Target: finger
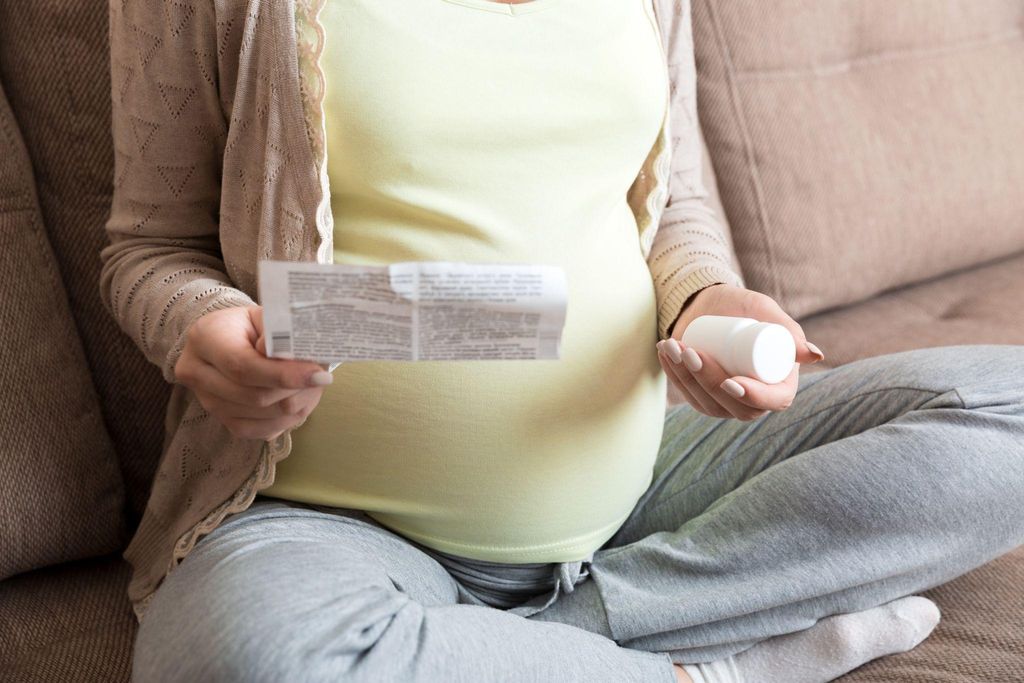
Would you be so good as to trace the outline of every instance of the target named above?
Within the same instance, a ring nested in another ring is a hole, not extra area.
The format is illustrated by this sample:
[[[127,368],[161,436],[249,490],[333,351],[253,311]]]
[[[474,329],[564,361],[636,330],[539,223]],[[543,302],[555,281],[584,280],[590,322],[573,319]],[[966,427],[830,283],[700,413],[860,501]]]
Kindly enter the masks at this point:
[[[772,322],[784,326],[793,336],[796,348],[795,362],[806,363],[810,364],[824,360],[824,355],[818,347],[808,341],[801,325],[788,315],[774,299],[764,297],[763,302],[767,309],[763,316],[766,322]]]
[[[200,358],[213,366],[230,381],[243,386],[298,389],[329,384],[332,376],[315,363],[306,361],[279,359],[269,359],[257,350],[252,342],[241,339],[240,343],[221,343],[202,346],[197,351]]]
[[[787,328],[793,334],[796,346],[795,362],[811,364],[818,362],[824,359],[824,355],[817,346],[808,341],[804,335],[801,327],[794,322],[795,329]]]
[[[671,377],[695,399],[701,411],[713,417],[725,418],[734,417],[731,413],[711,397],[700,385],[689,370],[680,362],[675,362],[674,358],[668,356],[663,346],[659,351]],[[670,339],[664,343],[669,344],[674,342]]]
[[[752,420],[759,416],[766,407],[760,406],[750,406],[743,403],[724,390],[722,384],[729,376],[713,357],[694,348],[680,345],[683,350],[684,365],[702,389],[709,396],[733,416],[742,420]]]
[[[797,392],[800,363],[796,363],[791,372],[783,382],[776,384],[767,384],[745,376],[733,376],[728,378],[743,389],[743,395],[735,399],[749,406],[776,411],[785,410],[791,405]]]
[[[302,411],[317,403],[322,392],[322,388],[313,388],[300,391],[282,400],[267,406],[260,406],[228,400],[197,390],[197,395],[207,411],[221,416],[250,419],[272,419],[291,416],[301,416]]]
[[[219,399],[234,403],[243,404],[253,407],[268,407],[295,395],[305,390],[300,389],[255,387],[249,387],[238,384],[224,376],[216,367],[204,361],[198,360],[192,369],[189,383],[196,389]]]
[[[266,333],[261,329],[254,345],[256,347],[256,351],[265,358],[271,357],[266,354]],[[327,362],[317,362],[317,366],[322,370],[328,372],[328,367],[331,365]],[[258,314],[262,319],[263,311],[261,308]]]
[[[266,342],[265,335],[261,332],[254,345],[258,353],[259,353],[265,357],[269,357],[267,353]]]
[[[672,361],[668,358],[659,350],[657,353],[658,360],[663,370],[670,381],[687,403],[696,410],[703,412],[703,406],[683,384],[679,380],[670,366]]]
[[[252,332],[250,335],[250,339],[255,347],[258,339],[263,338],[265,334],[263,311],[263,307],[261,306],[249,310],[249,316],[252,327]],[[256,346],[262,354],[266,349]]]
[[[667,377],[691,406],[700,412],[705,413],[707,409],[704,404],[695,396],[686,385],[685,381],[677,373],[673,359],[667,356],[659,345],[657,355],[660,364]]]

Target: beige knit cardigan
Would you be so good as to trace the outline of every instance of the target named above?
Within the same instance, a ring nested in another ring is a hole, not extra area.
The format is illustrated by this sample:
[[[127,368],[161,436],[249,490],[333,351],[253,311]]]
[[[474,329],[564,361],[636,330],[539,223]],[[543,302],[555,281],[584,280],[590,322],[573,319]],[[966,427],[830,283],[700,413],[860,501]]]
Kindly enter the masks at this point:
[[[140,621],[155,590],[191,549],[229,515],[247,509],[257,492],[273,483],[275,464],[289,453],[292,440],[287,432],[271,442],[236,438],[204,410],[193,393],[175,381],[174,370],[190,323],[212,310],[256,304],[259,259],[332,262],[332,226],[324,150],[323,75],[318,66],[324,32],[316,19],[322,0],[110,0],[110,31],[115,172],[112,208],[106,227],[110,243],[102,251],[101,296],[110,313],[173,387],[166,418],[164,450],[141,523],[124,554],[134,570],[127,594]],[[638,222],[638,244],[649,263],[657,296],[659,336],[663,338],[689,295],[715,282],[743,283],[731,268],[727,243],[713,213],[706,206],[701,177],[701,144],[696,123],[695,76],[688,0],[654,0],[670,73],[670,116],[627,196]]]

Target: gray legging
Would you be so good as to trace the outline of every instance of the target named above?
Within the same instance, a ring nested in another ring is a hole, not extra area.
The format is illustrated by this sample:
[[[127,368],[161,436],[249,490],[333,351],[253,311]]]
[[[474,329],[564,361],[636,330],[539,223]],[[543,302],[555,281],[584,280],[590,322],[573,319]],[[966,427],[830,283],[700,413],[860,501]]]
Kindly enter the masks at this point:
[[[136,681],[652,681],[675,682],[670,662],[701,662],[738,652],[765,638],[807,628],[826,615],[865,609],[943,583],[1024,543],[1024,346],[973,345],[922,349],[876,357],[802,377],[792,407],[748,423],[705,416],[684,405],[669,410],[653,482],[617,534],[590,557],[578,562],[520,565],[467,561],[423,547],[384,528],[360,511],[287,503],[264,497],[205,537],[158,590],[138,633],[133,672]]]

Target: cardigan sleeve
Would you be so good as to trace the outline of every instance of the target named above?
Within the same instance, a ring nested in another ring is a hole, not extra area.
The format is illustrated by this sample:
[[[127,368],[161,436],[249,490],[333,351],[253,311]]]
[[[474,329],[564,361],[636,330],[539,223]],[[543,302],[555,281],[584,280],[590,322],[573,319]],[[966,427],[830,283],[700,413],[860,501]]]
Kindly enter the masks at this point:
[[[668,183],[668,201],[660,219],[647,260],[654,282],[657,301],[659,339],[667,338],[674,322],[691,296],[706,287],[720,282],[744,287],[743,278],[732,265],[730,249],[721,223],[706,202],[708,195],[701,178],[703,146],[697,117],[696,98],[696,72],[688,1],[683,0],[676,11],[663,11],[661,22],[671,82],[669,111],[672,152]],[[661,2],[663,8],[669,3]]]
[[[169,383],[175,382],[174,367],[185,343],[187,330],[193,321],[212,310],[255,304],[251,297],[233,286],[222,258],[218,232],[221,160],[227,131],[218,91],[216,18],[212,0],[181,4],[158,0],[110,0],[112,131],[115,154],[115,172],[111,211],[105,227],[109,243],[101,250],[100,294],[105,307]]]

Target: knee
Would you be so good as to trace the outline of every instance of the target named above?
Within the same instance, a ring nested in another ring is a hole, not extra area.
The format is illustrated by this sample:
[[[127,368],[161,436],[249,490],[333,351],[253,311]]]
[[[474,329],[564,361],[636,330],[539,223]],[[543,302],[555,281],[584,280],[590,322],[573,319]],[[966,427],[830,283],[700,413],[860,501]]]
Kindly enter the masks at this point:
[[[1024,413],[1024,345],[977,344],[920,348],[863,359],[835,369],[864,373],[865,388],[904,388],[921,390],[949,396],[951,404],[966,408],[975,408],[995,404],[1013,406],[1018,414]]]
[[[948,352],[942,356],[942,366],[952,379],[953,388],[966,392],[979,391],[1012,395],[1017,405],[1024,404],[1024,345],[987,345],[965,345],[939,348]]]

